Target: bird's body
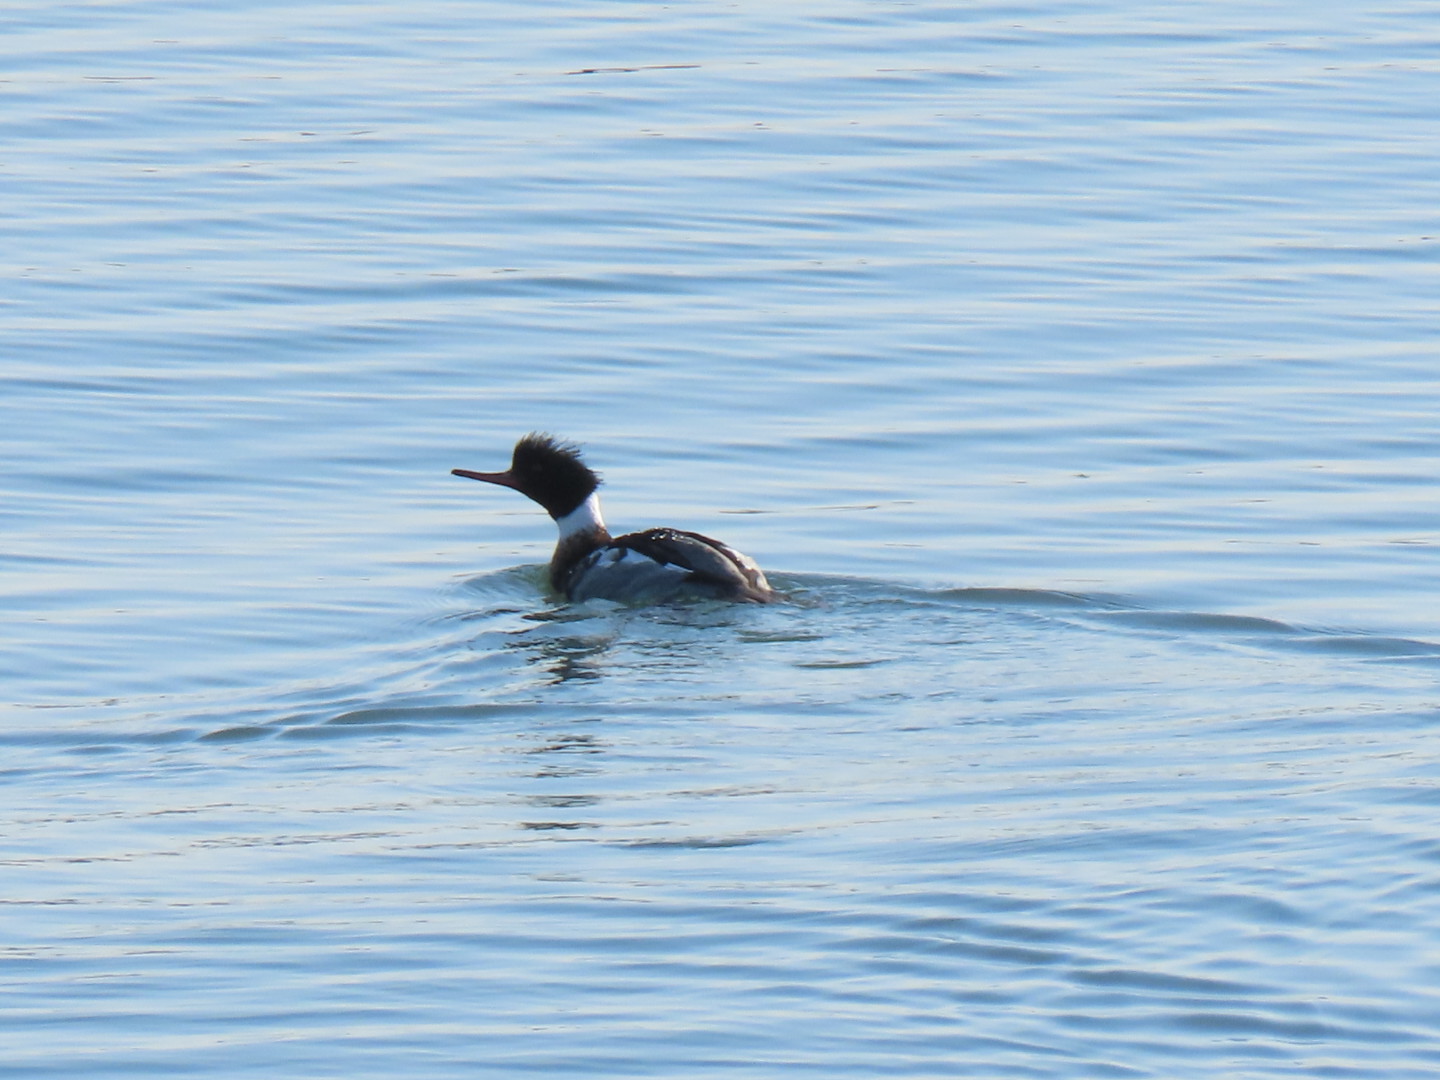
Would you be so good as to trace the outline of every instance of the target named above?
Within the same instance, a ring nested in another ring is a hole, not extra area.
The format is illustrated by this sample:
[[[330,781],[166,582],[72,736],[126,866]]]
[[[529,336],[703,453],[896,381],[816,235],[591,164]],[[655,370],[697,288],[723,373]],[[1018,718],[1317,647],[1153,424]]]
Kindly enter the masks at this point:
[[[597,490],[601,479],[583,463],[577,447],[534,432],[521,438],[515,447],[509,471],[488,474],[455,468],[453,474],[515,489],[544,507],[556,523],[560,534],[548,571],[552,588],[572,601],[605,599],[628,603],[646,603],[686,597],[699,597],[766,604],[777,598],[759,567],[746,556],[724,544],[701,534],[670,528],[654,528],[613,538],[603,522]]]

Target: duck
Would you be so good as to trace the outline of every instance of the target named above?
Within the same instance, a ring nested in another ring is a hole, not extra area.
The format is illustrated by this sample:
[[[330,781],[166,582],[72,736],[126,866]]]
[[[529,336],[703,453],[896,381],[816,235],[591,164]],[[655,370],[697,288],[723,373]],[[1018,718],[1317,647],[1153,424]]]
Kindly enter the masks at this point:
[[[543,432],[530,432],[516,442],[508,470],[488,473],[455,467],[453,475],[516,490],[543,508],[557,525],[559,535],[547,572],[552,591],[575,603],[598,599],[629,605],[687,599],[708,599],[756,604],[774,603],[779,597],[755,561],[726,544],[702,534],[669,527],[657,527],[613,537],[604,523],[598,492],[602,478],[584,462],[580,446]]]

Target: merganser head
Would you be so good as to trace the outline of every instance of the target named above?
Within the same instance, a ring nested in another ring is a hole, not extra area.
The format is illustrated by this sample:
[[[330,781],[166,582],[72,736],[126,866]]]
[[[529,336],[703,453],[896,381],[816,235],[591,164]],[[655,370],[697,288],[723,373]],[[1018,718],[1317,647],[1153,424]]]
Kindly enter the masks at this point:
[[[557,521],[571,514],[593,495],[601,482],[601,478],[582,461],[579,447],[543,433],[533,432],[519,439],[514,449],[510,468],[505,472],[486,473],[457,468],[451,471],[455,475],[507,487],[522,493],[540,505]]]

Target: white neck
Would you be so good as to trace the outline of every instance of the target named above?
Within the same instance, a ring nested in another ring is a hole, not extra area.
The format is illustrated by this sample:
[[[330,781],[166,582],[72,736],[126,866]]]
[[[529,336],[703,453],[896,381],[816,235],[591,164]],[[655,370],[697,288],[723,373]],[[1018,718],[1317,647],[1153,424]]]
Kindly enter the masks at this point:
[[[597,530],[605,531],[605,527],[601,514],[598,494],[592,492],[580,506],[562,517],[555,519],[562,540],[573,535],[593,532]]]

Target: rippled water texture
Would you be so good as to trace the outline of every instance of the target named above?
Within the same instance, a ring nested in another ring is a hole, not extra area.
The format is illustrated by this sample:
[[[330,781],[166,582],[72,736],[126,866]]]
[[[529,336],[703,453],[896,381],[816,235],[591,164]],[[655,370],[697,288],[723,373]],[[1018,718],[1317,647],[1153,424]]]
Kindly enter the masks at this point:
[[[1440,36],[1429,5],[1007,4],[202,4],[138,2],[10,5],[0,16],[0,454],[0,574],[0,1077],[417,1077],[523,1076],[1430,1077],[1440,1073],[1439,592],[1435,560]],[[543,594],[552,525],[517,494],[453,479],[449,468],[498,469],[530,428],[584,441],[619,529],[669,524],[715,534],[756,557],[791,599],[774,606],[565,607]]]

